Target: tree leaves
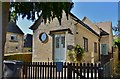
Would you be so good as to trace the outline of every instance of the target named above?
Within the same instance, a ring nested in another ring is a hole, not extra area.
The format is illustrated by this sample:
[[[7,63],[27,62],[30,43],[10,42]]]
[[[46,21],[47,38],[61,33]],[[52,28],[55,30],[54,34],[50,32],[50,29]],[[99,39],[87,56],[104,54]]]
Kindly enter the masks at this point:
[[[13,12],[14,11],[17,15],[18,16],[22,15],[22,18],[26,18],[25,17],[29,20],[35,21],[36,20],[35,15],[36,12],[38,18],[39,18],[41,11],[43,16],[44,22],[45,23],[46,23],[48,19],[49,23],[53,20],[53,18],[57,17],[58,20],[61,26],[62,12],[63,14],[63,10],[66,14],[67,20],[68,18],[68,14],[72,8],[73,7],[73,3],[71,2],[11,2],[10,6],[12,6],[10,7],[14,9],[13,10],[12,12],[12,9],[10,9],[11,13]]]

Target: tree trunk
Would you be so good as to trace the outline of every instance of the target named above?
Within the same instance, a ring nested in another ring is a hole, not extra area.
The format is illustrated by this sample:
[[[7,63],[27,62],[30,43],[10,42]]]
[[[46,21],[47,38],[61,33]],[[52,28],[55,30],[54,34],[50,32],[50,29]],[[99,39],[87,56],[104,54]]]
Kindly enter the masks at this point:
[[[0,2],[0,45],[1,43],[0,50],[0,79],[3,77],[3,63],[4,53],[4,49],[6,38],[6,32],[8,23],[9,13],[9,7],[10,3],[8,2]]]
[[[120,47],[118,45],[118,59],[120,62]]]

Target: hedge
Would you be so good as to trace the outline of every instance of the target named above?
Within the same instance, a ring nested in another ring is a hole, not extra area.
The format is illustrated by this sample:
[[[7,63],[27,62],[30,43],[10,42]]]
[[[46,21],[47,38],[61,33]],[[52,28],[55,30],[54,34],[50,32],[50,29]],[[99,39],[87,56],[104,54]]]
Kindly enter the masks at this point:
[[[14,53],[12,54],[5,54],[4,56],[4,60],[17,60],[25,62],[32,62],[32,54],[30,53]]]

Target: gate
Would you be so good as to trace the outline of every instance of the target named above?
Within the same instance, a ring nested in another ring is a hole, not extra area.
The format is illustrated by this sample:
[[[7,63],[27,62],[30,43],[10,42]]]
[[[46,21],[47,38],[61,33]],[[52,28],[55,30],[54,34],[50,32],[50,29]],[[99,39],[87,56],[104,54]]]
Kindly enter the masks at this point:
[[[113,76],[113,58],[111,59],[103,65],[103,77],[108,78],[112,78]]]
[[[62,63],[64,64],[60,66],[59,64],[57,67],[57,64],[53,62],[33,62],[29,63],[24,63],[23,65],[21,77],[24,79],[101,79],[102,77],[102,69],[100,64],[94,63],[96,64],[90,63],[92,64],[86,63],[82,63],[84,64],[80,63],[81,64],[75,63]]]

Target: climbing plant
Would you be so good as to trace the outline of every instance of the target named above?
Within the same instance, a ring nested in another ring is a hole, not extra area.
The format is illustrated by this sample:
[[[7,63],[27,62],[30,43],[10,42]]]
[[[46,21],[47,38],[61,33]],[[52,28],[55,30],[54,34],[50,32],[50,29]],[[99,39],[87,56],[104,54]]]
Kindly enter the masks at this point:
[[[70,60],[73,62],[79,62],[80,63],[83,58],[84,54],[84,50],[81,46],[77,44],[77,45],[72,48],[74,49],[68,50],[69,61]]]

